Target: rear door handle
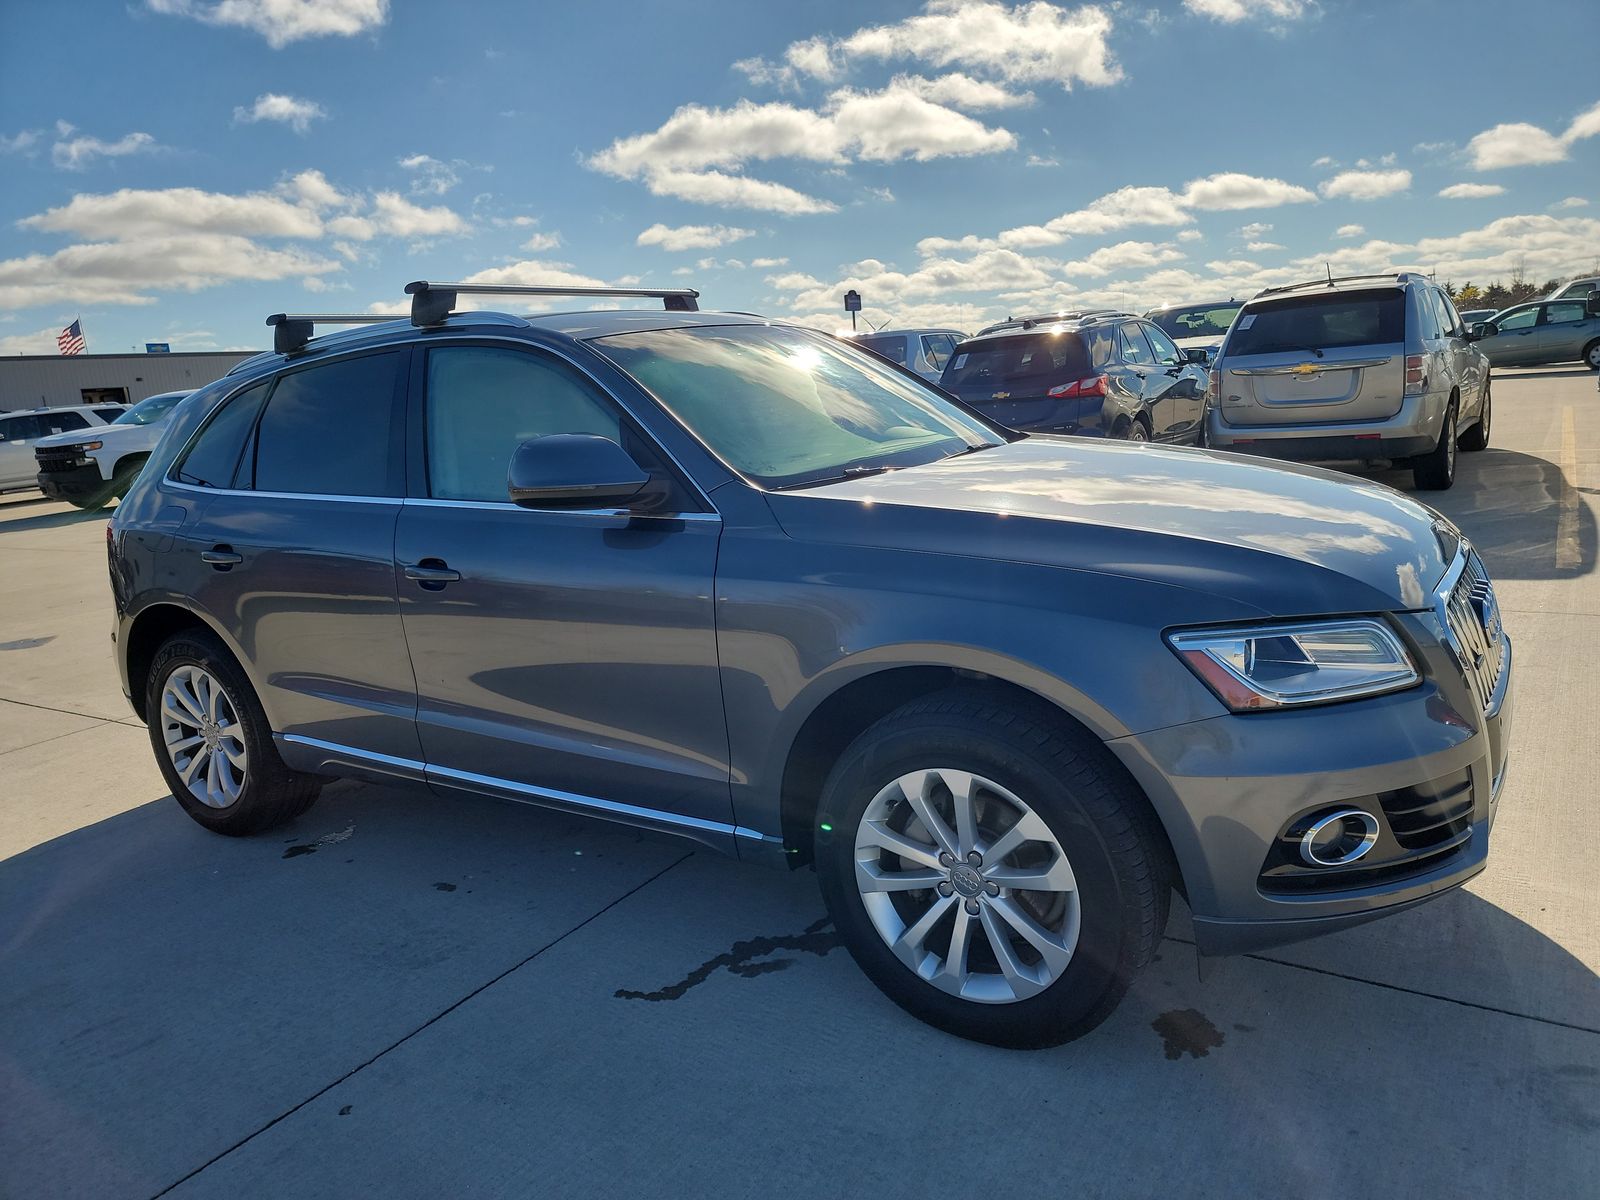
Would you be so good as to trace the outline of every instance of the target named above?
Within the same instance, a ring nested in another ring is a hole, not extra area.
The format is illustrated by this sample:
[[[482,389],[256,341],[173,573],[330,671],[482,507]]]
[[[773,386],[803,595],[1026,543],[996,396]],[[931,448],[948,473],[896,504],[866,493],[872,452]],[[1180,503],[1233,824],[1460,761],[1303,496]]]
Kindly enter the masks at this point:
[[[443,560],[435,558],[424,558],[416,564],[403,566],[404,577],[417,583],[430,590],[437,590],[447,583],[456,582],[462,578],[460,572],[450,568]]]
[[[201,560],[219,570],[226,570],[243,562],[242,555],[235,553],[228,545],[219,545],[209,550],[201,551],[200,556]]]

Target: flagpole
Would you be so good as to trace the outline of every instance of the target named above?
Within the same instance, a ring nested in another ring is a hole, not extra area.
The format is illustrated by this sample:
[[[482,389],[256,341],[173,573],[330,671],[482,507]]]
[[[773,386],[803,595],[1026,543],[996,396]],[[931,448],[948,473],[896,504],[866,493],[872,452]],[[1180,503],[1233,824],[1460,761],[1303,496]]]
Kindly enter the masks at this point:
[[[78,326],[80,336],[83,340],[84,346],[82,353],[87,355],[87,341],[86,336],[83,332],[81,324],[81,313],[75,315],[75,322]]]

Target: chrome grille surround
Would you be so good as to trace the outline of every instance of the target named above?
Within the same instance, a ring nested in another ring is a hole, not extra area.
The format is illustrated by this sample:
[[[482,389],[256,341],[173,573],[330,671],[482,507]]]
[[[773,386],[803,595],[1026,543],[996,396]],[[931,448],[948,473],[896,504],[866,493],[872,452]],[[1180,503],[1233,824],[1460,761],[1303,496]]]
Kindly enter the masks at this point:
[[[1478,554],[1463,540],[1456,556],[1435,594],[1435,607],[1446,631],[1446,639],[1483,712],[1490,708],[1506,660],[1506,640],[1492,584]]]

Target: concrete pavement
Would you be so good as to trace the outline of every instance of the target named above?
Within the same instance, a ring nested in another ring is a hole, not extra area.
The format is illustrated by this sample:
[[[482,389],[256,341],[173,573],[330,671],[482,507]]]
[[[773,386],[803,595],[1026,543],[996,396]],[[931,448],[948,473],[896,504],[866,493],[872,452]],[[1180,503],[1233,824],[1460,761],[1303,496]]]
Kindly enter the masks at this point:
[[[1600,405],[1592,373],[1549,369],[1498,374],[1492,449],[1462,458],[1458,487],[1426,498],[1461,523],[1487,559],[1519,657],[1516,747],[1488,870],[1452,896],[1401,916],[1296,947],[1231,961],[1201,985],[1180,910],[1158,960],[1107,1024],[1072,1046],[1025,1055],[960,1042],[913,1022],[876,993],[830,936],[811,874],[777,875],[697,852],[690,844],[514,805],[429,799],[366,784],[336,783],[304,818],[275,834],[239,842],[206,835],[167,797],[144,733],[122,702],[110,656],[101,519],[22,495],[0,497],[0,1187],[5,1196],[333,1196],[997,1194],[1577,1195],[1592,1191],[1600,1144],[1600,870],[1590,847],[1600,749],[1593,713],[1600,670],[1600,589],[1595,575]],[[1368,472],[1406,488],[1408,473]]]

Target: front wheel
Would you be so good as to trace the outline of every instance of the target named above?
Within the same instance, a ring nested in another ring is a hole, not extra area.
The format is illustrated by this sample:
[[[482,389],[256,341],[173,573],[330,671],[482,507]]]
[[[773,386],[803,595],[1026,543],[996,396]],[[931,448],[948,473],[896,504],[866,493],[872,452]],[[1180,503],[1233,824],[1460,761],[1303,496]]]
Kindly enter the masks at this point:
[[[195,630],[176,634],[157,650],[148,679],[146,697],[147,727],[160,769],[175,798],[195,821],[214,832],[235,836],[257,833],[285,823],[307,810],[318,797],[323,780],[291,771],[278,755],[267,719],[245,673],[213,633]]]
[[[825,786],[819,815],[816,856],[822,891],[835,924],[858,965],[887,996],[918,1018],[958,1036],[1019,1049],[1057,1045],[1087,1033],[1114,1010],[1136,972],[1150,960],[1167,921],[1171,872],[1145,801],[1093,740],[971,692],[947,692],[908,704],[867,730],[844,753]]]
[[[1595,339],[1584,348],[1582,359],[1591,370],[1600,370],[1600,339]]]

